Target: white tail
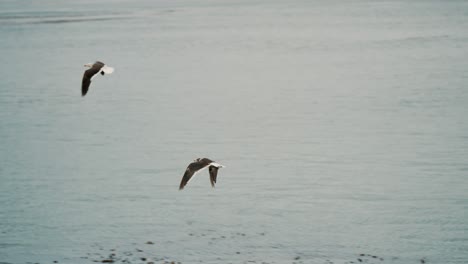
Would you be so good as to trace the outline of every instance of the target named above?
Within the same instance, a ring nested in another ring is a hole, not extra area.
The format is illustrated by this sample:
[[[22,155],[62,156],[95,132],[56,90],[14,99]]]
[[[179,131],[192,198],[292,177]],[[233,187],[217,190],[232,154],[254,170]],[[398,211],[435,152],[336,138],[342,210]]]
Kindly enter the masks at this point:
[[[105,73],[108,74],[112,74],[114,72],[114,68],[110,67],[109,67],[105,65],[101,70]]]
[[[223,168],[226,166],[216,163],[217,162],[213,162],[209,164],[211,165],[209,166],[214,166],[219,168]]]

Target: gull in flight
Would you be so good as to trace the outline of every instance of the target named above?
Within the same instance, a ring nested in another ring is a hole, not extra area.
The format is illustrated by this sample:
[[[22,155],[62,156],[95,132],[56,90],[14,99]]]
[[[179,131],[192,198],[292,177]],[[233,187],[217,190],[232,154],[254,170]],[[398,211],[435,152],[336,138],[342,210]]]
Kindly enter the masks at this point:
[[[193,162],[189,164],[182,178],[179,188],[179,190],[182,190],[186,185],[192,177],[193,175],[207,167],[208,167],[209,170],[210,180],[212,187],[214,187],[216,182],[218,169],[221,168],[226,167],[213,161],[207,158],[198,158],[193,161]]]
[[[82,96],[85,96],[87,93],[92,80],[99,72],[101,75],[110,74],[114,72],[114,68],[110,67],[99,61],[94,62],[96,63],[89,63],[84,65],[84,67],[86,67],[91,68],[85,71],[83,76],[82,83]]]

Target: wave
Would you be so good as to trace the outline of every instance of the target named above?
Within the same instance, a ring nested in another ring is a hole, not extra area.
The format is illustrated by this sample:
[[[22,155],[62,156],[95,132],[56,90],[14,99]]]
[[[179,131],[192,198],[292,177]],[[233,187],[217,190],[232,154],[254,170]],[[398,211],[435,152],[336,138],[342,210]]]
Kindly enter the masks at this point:
[[[120,13],[110,14],[91,14],[87,13],[55,12],[28,12],[12,13],[8,12],[6,13],[0,13],[0,22],[6,24],[56,24],[67,23],[90,22],[96,21],[119,20],[133,18],[133,15],[124,14]]]
[[[69,23],[84,22],[99,21],[116,20],[120,20],[127,19],[130,17],[97,17],[93,18],[71,18],[53,19],[49,19],[38,21],[36,21],[31,23],[38,24],[54,24]]]

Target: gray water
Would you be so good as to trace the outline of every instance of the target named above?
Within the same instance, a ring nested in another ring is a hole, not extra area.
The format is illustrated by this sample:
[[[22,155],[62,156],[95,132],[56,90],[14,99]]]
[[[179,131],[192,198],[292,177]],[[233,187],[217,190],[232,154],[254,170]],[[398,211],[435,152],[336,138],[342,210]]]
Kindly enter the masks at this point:
[[[119,263],[136,263],[172,261],[190,263],[361,263],[414,263],[468,263],[468,1],[258,1],[14,1],[0,1],[0,263],[93,263],[114,254]],[[193,178],[184,191],[177,190],[186,165],[197,157],[208,157],[227,166],[219,171],[217,187],[212,190],[206,170]],[[94,79],[87,97],[82,98],[80,88],[84,64],[100,59],[117,70],[111,75]]]

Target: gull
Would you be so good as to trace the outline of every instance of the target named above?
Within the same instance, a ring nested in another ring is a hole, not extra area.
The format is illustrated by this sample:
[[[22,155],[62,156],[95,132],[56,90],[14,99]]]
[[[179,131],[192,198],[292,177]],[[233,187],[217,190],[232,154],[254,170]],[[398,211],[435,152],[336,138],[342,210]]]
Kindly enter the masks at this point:
[[[198,158],[193,161],[193,162],[189,164],[182,178],[179,188],[179,190],[182,190],[186,185],[192,177],[194,175],[200,171],[207,167],[209,168],[210,180],[212,187],[214,187],[216,182],[218,169],[221,168],[225,167],[225,166],[217,163],[207,158]]]
[[[99,73],[102,75],[114,73],[114,68],[110,67],[99,61],[94,62],[96,63],[89,63],[84,65],[84,67],[86,67],[91,68],[85,71],[83,76],[82,83],[82,96],[85,96],[88,91],[92,79]]]

